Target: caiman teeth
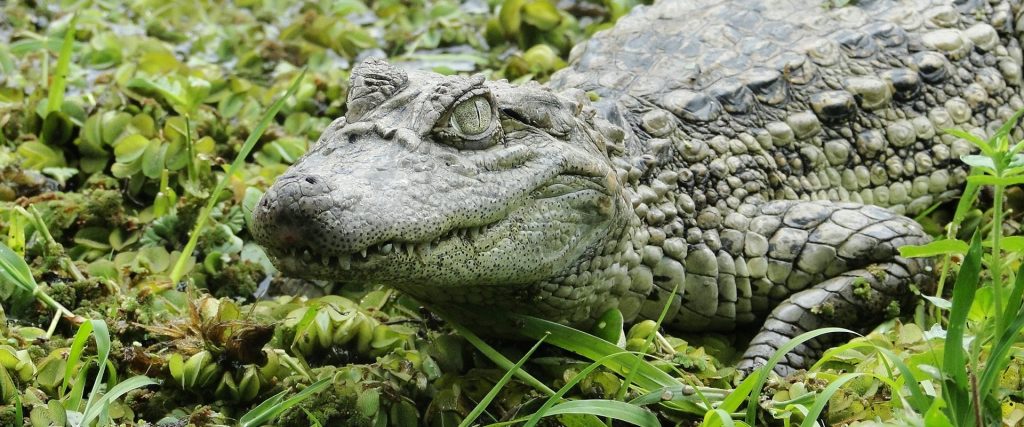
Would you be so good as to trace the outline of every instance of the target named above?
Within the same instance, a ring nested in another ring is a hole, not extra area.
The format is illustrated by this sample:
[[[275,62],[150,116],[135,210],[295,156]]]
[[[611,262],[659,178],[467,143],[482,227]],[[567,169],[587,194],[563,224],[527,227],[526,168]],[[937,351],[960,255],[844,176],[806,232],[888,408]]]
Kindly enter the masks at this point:
[[[309,249],[299,248],[283,248],[277,257],[286,257],[291,259],[299,265],[315,265],[318,259],[325,269],[350,270],[353,262],[368,262],[374,255],[387,256],[391,254],[404,255],[411,257],[429,257],[442,243],[455,238],[460,238],[468,242],[479,238],[493,228],[497,224],[488,224],[482,226],[451,229],[441,235],[429,240],[418,242],[390,242],[373,244],[351,253],[337,255],[329,254],[316,254]]]

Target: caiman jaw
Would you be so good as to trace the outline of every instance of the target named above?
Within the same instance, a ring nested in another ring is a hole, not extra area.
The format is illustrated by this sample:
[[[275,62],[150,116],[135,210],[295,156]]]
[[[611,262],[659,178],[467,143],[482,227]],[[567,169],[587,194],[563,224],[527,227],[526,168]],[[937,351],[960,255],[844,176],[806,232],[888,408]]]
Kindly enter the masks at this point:
[[[480,226],[454,228],[432,240],[415,242],[405,241],[388,241],[370,245],[355,252],[337,254],[323,253],[316,253],[307,248],[295,247],[270,249],[270,253],[287,273],[298,274],[306,274],[315,273],[309,269],[321,264],[325,270],[334,272],[364,269],[386,261],[390,261],[403,256],[415,259],[429,256],[439,246],[459,239],[465,242],[472,241],[488,233],[498,222]]]

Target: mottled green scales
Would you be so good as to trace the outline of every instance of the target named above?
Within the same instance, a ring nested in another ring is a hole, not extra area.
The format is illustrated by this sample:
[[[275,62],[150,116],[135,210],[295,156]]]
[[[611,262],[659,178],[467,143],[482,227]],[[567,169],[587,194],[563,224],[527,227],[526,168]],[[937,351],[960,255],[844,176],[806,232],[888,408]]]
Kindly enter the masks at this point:
[[[490,321],[496,312],[527,313],[586,328],[607,309],[619,308],[628,320],[656,317],[675,289],[666,323],[675,330],[698,331],[760,328],[740,365],[745,369],[760,363],[793,335],[824,326],[868,329],[914,299],[913,288],[928,288],[934,280],[929,261],[899,258],[897,247],[930,240],[908,217],[958,194],[967,172],[959,157],[972,151],[967,142],[941,132],[951,127],[987,136],[1021,106],[1020,5],[1009,1],[861,1],[855,6],[827,10],[814,3],[783,1],[665,1],[639,8],[573,51],[569,67],[555,74],[546,86],[404,70],[375,59],[354,68],[346,116],[332,123],[315,146],[272,186],[256,210],[254,233],[286,274],[351,282],[380,282],[398,288],[427,304],[456,314],[478,329],[506,333],[509,326]],[[790,353],[780,370],[803,367],[820,355],[824,342],[812,341]]]

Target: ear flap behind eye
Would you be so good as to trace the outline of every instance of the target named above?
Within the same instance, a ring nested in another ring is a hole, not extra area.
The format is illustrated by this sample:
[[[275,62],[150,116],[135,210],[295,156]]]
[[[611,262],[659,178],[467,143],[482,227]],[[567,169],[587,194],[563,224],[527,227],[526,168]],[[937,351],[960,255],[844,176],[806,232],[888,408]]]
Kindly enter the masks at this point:
[[[571,130],[573,121],[571,109],[567,109],[560,99],[551,93],[539,91],[531,92],[522,93],[510,93],[504,92],[499,95],[499,107],[502,112],[514,119],[542,130],[554,135],[562,136],[567,134]]]
[[[397,67],[392,66],[382,59],[372,58],[366,60],[359,64],[352,70],[347,103],[348,111],[346,116],[349,123],[355,122],[361,119],[366,112],[381,104],[408,84],[408,78],[405,71]]]

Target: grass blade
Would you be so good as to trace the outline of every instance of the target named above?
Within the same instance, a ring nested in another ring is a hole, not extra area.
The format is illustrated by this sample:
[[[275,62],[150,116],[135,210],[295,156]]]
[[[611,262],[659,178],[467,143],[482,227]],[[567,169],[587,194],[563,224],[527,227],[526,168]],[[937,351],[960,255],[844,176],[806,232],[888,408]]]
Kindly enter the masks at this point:
[[[17,420],[22,423],[24,419],[24,410],[23,405],[20,394],[16,393],[14,396],[15,406],[15,420]]]
[[[768,375],[781,359],[786,354],[792,350],[797,346],[807,341],[826,334],[842,332],[858,335],[857,333],[843,328],[833,327],[829,327],[806,332],[788,341],[774,353],[765,365],[755,371],[751,376],[757,378],[755,385],[749,393],[747,407],[746,424],[753,425],[756,419],[757,405],[759,394],[768,378]]]
[[[905,385],[910,391],[910,397],[905,397],[915,411],[922,414],[926,412],[931,405],[931,401],[924,393],[917,378],[914,377],[909,367],[891,351],[885,348],[875,347],[880,352],[894,364],[900,372]],[[897,387],[893,390],[899,390]]]
[[[677,295],[679,284],[677,283],[674,287],[668,299],[663,305],[662,309],[656,321],[654,331],[646,338],[640,355],[636,355],[636,359],[630,367],[629,371],[626,375],[623,385],[619,389],[615,397],[618,400],[623,400],[628,388],[632,383],[635,376],[638,371],[639,364],[647,353],[654,339],[661,327],[663,321],[674,299]]]
[[[681,385],[683,386],[666,387],[650,390],[627,402],[639,406],[644,406],[652,404],[672,402],[683,406],[673,406],[673,409],[678,409],[698,415],[707,413],[709,407],[716,403],[721,403],[726,395],[726,390],[722,389],[702,387],[695,387],[691,385]]]
[[[719,408],[706,413],[701,426],[704,427],[734,427],[735,423],[729,413],[724,410]]]
[[[831,382],[815,399],[814,403],[805,416],[799,427],[814,427],[821,412],[828,403],[833,394],[838,391],[840,387],[849,381],[864,375],[866,373],[848,373],[840,376]]]
[[[97,357],[96,362],[98,369],[95,379],[86,404],[86,409],[93,407],[103,384],[104,376],[109,356],[111,342],[108,328],[106,322],[100,319],[90,319],[89,322],[93,324],[93,336],[96,343],[97,351]]]
[[[295,78],[285,94],[277,99],[265,113],[255,128],[243,144],[238,154],[226,171],[224,178],[219,181],[210,196],[209,200],[200,213],[186,245],[175,264],[170,276],[171,282],[176,283],[181,279],[185,265],[195,248],[201,232],[218,200],[220,194],[236,171],[244,163],[246,158],[278,112],[283,106],[286,100],[294,94],[305,75],[306,70],[304,70]]]
[[[539,347],[543,342],[545,338],[540,338],[532,347],[512,368],[507,370],[503,376],[481,400],[460,424],[460,427],[468,427],[482,414],[504,386],[510,381],[514,373],[520,370],[522,366]]]
[[[287,410],[314,394],[328,387],[332,382],[332,377],[327,377],[314,382],[304,389],[287,399],[283,399],[288,390],[281,392],[269,398],[243,415],[239,420],[240,427],[256,427],[261,426],[272,420]]]
[[[750,375],[743,379],[739,385],[726,396],[719,408],[729,413],[736,412],[743,403],[753,391],[758,382],[759,376],[757,375]]]
[[[47,106],[47,113],[60,111],[62,107],[66,88],[66,82],[74,41],[74,36],[78,16],[76,13],[71,19],[66,30],[51,84],[49,90]]]
[[[564,402],[553,407],[547,412],[546,416],[566,414],[585,414],[611,418],[644,427],[660,427],[661,425],[657,417],[651,412],[642,407],[633,405],[622,401],[599,399],[589,399]]]
[[[595,369],[603,365],[608,360],[623,354],[630,353],[625,350],[602,357],[595,361],[579,372],[554,394],[548,398],[545,402],[528,420],[523,427],[532,427],[538,424],[541,419],[547,415],[548,410],[562,400],[565,394],[574,387]],[[659,392],[650,399],[645,400],[640,404],[636,398],[628,403],[635,406],[642,406],[646,404],[656,403],[661,401],[660,397],[667,388],[659,389]],[[687,386],[676,387],[677,393],[682,394],[682,390]],[[702,413],[705,411],[701,408],[696,408],[697,410],[693,413]]]
[[[60,395],[64,396],[67,387],[73,377],[75,368],[79,365],[85,344],[92,332],[94,326],[92,322],[84,322],[78,329],[73,339],[66,365],[64,378],[60,390]],[[80,402],[80,395],[77,400],[73,395],[68,401],[67,408],[71,410],[77,410]]]
[[[87,407],[83,416],[82,425],[89,426],[92,421],[101,414],[104,408],[106,408],[113,402],[125,394],[133,390],[150,385],[158,384],[156,381],[145,376],[135,376],[124,381],[118,384],[113,387],[92,405]]]
[[[989,354],[978,390],[979,395],[984,396],[988,395],[1011,360],[1007,356],[1019,338],[1019,333],[1024,327],[1024,313],[1021,313],[1015,318],[1013,323],[997,337],[997,339]]]
[[[18,290],[34,295],[38,287],[27,264],[24,259],[5,244],[0,242],[0,279],[7,283],[13,284]],[[11,293],[0,291],[0,296],[7,298]]]
[[[478,337],[476,334],[459,324],[448,320],[450,317],[446,316],[441,313],[442,317],[463,337],[482,353],[490,360],[503,369],[510,370],[514,364],[503,355]],[[555,395],[554,391],[550,389],[547,385],[537,379],[524,370],[514,370],[516,376],[528,384],[548,395]],[[536,339],[544,338],[542,336]]]
[[[966,425],[966,417],[971,416],[969,389],[966,370],[959,367],[967,365],[964,353],[963,342],[969,310],[974,301],[981,270],[982,247],[980,232],[975,232],[970,247],[964,259],[954,284],[952,300],[953,304],[949,317],[949,324],[943,353],[943,370],[948,376],[942,388],[944,397],[948,405],[945,410],[956,425]]]
[[[524,335],[536,339],[549,334],[548,343],[578,354],[593,361],[598,360],[608,355],[622,352],[622,349],[602,339],[563,325],[534,317],[517,315],[513,318],[524,325],[520,330]],[[662,387],[682,386],[681,382],[642,359],[627,353],[610,358],[605,362],[605,366],[621,375],[626,375],[635,362],[639,361],[635,382],[640,386],[646,389],[654,389]]]

